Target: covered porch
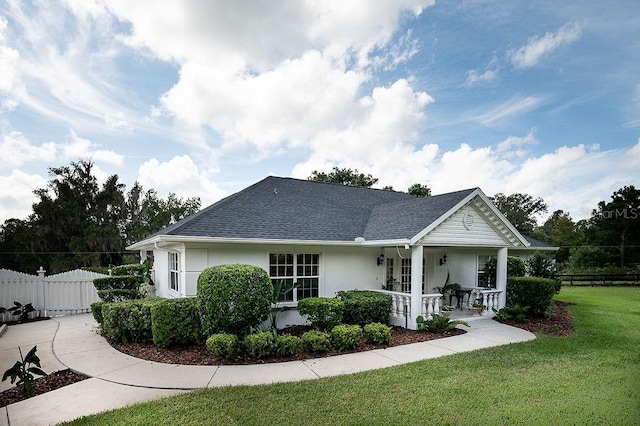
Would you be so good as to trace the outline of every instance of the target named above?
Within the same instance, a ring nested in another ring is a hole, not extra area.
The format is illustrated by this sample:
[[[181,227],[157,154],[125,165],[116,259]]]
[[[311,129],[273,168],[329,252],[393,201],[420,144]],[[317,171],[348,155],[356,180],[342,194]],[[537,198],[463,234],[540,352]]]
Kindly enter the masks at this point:
[[[390,317],[390,324],[411,329],[417,329],[416,317],[430,318],[434,313],[441,314],[444,306],[453,306],[454,310],[449,314],[451,318],[469,318],[475,316],[494,316],[493,309],[503,308],[506,302],[506,284],[508,247],[435,247],[419,244],[412,246],[382,248],[379,258],[381,288],[371,289],[392,296],[392,307]],[[491,257],[496,259],[495,277],[490,277],[485,274],[484,265]]]

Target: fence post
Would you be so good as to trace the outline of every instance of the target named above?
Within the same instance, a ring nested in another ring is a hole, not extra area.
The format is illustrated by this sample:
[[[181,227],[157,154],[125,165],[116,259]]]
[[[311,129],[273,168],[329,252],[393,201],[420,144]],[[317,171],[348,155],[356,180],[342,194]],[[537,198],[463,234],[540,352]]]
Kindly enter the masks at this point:
[[[46,301],[45,292],[44,280],[46,272],[41,265],[37,272],[38,276],[36,280],[36,294],[37,298],[36,303],[36,308],[40,317],[40,315],[45,315],[45,311],[46,309],[45,305]]]

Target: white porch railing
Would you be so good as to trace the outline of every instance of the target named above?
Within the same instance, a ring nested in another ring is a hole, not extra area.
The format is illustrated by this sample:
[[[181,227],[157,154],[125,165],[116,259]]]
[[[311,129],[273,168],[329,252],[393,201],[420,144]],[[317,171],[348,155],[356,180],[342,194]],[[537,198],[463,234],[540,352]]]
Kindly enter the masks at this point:
[[[471,289],[472,291],[472,295],[469,299],[468,304],[469,309],[476,300],[481,300],[484,307],[481,314],[485,311],[492,312],[493,308],[499,309],[499,296],[502,290],[492,289],[486,289],[482,287],[475,287]]]
[[[422,294],[421,307],[421,313],[413,315],[411,311],[411,294],[402,292],[391,291],[375,289],[370,290],[389,295],[392,297],[392,304],[390,316],[390,325],[405,327],[410,324],[412,319],[415,320],[414,316],[421,315],[427,319],[430,319],[432,314],[436,314],[440,313],[441,300],[443,295],[439,293],[427,294]]]

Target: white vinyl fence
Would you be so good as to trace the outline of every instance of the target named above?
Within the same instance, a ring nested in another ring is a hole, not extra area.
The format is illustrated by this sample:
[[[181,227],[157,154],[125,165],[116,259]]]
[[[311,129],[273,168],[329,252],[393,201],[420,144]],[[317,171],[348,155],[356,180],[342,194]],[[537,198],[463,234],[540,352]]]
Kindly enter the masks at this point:
[[[60,316],[84,313],[90,312],[90,304],[100,300],[93,284],[93,279],[106,275],[77,269],[71,271],[45,277],[45,271],[41,268],[36,275],[28,274],[0,268],[0,306],[8,309],[14,306],[14,300],[24,305],[31,303],[41,316]],[[5,322],[15,319],[9,312],[0,315]]]

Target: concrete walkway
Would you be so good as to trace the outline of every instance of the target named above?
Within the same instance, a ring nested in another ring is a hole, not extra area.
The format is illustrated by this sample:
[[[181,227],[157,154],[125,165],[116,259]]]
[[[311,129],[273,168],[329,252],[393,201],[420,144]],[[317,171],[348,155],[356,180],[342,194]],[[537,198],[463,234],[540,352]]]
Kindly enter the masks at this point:
[[[1,372],[12,366],[19,357],[17,347],[20,346],[25,354],[34,344],[38,345],[38,354],[47,373],[67,368],[91,376],[89,379],[0,409],[0,425],[42,425],[51,424],[140,402],[177,394],[198,388],[243,385],[253,385],[314,379],[395,366],[410,362],[534,339],[534,335],[524,330],[504,325],[490,319],[472,318],[466,334],[426,342],[324,358],[269,364],[234,366],[193,366],[166,364],[138,359],[116,351],[96,331],[96,325],[90,313],[25,324],[10,326],[0,340],[0,366]],[[0,391],[13,386],[7,381],[1,383]]]

